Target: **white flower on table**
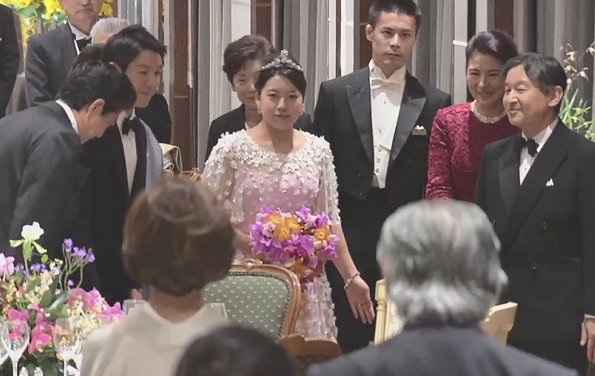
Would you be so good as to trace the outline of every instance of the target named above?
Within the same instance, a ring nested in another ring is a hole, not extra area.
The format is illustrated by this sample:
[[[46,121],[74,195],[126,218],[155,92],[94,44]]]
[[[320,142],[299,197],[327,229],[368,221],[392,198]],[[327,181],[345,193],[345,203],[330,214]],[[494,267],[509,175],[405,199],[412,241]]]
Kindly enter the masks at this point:
[[[32,241],[36,241],[40,239],[40,238],[44,233],[44,231],[40,226],[38,222],[33,222],[33,224],[31,225],[24,225],[21,232],[22,239]]]

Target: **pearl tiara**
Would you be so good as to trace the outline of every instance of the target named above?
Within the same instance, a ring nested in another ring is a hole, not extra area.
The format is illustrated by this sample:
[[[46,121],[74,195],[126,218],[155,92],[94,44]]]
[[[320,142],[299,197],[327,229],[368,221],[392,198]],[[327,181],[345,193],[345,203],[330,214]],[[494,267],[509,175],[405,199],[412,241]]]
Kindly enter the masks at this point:
[[[264,70],[274,68],[287,68],[302,72],[303,72],[303,68],[289,57],[289,54],[287,50],[283,49],[280,53],[280,55],[273,60],[263,66],[261,70]]]

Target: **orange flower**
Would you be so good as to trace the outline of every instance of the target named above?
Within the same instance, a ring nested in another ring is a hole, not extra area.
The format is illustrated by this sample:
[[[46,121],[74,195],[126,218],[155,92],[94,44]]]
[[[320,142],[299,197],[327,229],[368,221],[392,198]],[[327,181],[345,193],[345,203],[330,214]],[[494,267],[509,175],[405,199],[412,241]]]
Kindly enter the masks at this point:
[[[323,241],[327,240],[328,234],[328,233],[327,229],[318,229],[314,231],[314,236],[316,240]]]

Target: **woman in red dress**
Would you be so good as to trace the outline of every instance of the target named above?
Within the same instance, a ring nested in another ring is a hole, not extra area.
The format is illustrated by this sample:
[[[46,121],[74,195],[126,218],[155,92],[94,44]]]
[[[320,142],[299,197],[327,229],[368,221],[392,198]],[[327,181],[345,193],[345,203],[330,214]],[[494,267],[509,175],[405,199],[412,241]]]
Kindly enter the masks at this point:
[[[501,31],[495,30],[476,34],[469,42],[466,50],[467,70],[467,85],[470,93],[474,100],[469,103],[458,104],[439,110],[436,115],[432,129],[429,148],[429,165],[426,198],[449,198],[474,202],[474,192],[480,163],[484,148],[487,144],[520,132],[519,129],[510,124],[503,107],[504,81],[501,75],[501,68],[508,59],[518,55],[517,47],[509,35]]]

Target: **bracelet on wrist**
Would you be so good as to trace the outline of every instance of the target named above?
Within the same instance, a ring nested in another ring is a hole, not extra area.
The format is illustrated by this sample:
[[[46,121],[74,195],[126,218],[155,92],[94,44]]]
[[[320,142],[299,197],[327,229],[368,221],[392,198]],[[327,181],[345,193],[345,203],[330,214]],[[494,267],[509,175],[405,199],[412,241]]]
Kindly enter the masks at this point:
[[[351,284],[355,279],[356,278],[362,274],[359,272],[357,272],[354,274],[345,281],[344,289],[346,290]]]

